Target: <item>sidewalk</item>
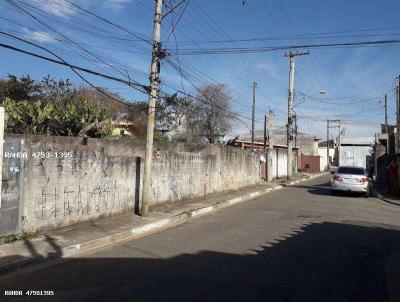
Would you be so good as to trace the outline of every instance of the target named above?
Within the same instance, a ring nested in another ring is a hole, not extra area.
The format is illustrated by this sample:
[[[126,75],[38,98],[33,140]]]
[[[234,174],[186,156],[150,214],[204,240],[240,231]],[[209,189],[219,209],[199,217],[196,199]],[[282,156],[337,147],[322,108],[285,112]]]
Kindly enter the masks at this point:
[[[204,197],[177,202],[158,207],[145,218],[135,215],[130,212],[103,218],[90,222],[85,222],[53,230],[44,231],[41,237],[33,240],[20,241],[0,246],[0,276],[8,273],[17,272],[22,269],[35,265],[44,263],[52,259],[82,256],[95,250],[108,247],[113,244],[145,236],[158,231],[186,222],[195,217],[227,207],[235,204],[253,199],[269,192],[285,187],[279,184],[262,182],[262,183],[234,191],[211,194]],[[306,177],[284,185],[289,185],[325,174],[321,173]]]
[[[374,191],[376,195],[376,197],[380,199],[384,202],[392,205],[399,206],[400,206],[400,194],[393,194],[389,192],[388,193],[388,188],[377,184],[374,184]]]
[[[377,190],[375,191],[377,196],[377,197],[383,201],[392,205],[400,206],[400,196],[391,195],[390,193],[384,192],[382,192]]]
[[[289,186],[300,182],[304,180],[305,179],[311,178],[316,174],[309,173],[305,173],[303,172],[296,175],[293,175],[292,180],[290,181],[287,180],[286,177],[274,179],[273,183],[278,184],[284,186]],[[319,174],[318,172],[317,174]]]

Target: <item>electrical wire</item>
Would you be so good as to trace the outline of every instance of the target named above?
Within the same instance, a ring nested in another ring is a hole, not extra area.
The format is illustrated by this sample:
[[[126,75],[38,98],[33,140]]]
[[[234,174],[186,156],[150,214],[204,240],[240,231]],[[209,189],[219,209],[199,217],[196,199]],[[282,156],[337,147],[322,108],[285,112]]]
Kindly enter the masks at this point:
[[[149,87],[135,82],[129,81],[105,74],[85,68],[76,65],[70,64],[62,60],[57,60],[35,53],[4,43],[0,43],[0,47],[4,48],[29,55],[43,60],[62,65],[78,70],[82,71],[86,73],[101,77],[118,82],[122,83],[131,87],[143,93],[148,93]],[[30,44],[32,42],[26,41]]]
[[[190,56],[197,55],[211,55],[226,54],[249,53],[270,52],[279,50],[302,49],[313,48],[317,49],[322,48],[355,46],[357,47],[382,45],[399,44],[400,40],[395,39],[393,40],[384,40],[370,41],[352,42],[338,43],[316,44],[306,44],[292,45],[272,47],[253,47],[245,48],[247,47],[239,48],[222,48],[206,49],[199,51],[192,49],[187,49],[181,50],[180,55]],[[169,54],[176,54],[172,51],[168,51]]]

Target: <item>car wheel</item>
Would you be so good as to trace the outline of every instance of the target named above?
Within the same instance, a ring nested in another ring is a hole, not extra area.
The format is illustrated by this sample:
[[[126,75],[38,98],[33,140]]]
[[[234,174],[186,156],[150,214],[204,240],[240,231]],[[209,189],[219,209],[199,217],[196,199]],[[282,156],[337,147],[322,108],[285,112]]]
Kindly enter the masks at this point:
[[[364,195],[365,198],[369,198],[370,195],[369,190],[365,192]]]
[[[334,196],[338,195],[337,194],[336,190],[331,189],[333,190],[331,190],[331,195]]]

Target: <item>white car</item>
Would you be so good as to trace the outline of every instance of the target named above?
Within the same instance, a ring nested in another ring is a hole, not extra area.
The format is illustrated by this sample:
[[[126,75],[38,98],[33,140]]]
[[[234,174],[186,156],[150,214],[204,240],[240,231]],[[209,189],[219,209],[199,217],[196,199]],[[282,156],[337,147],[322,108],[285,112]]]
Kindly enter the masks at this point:
[[[334,174],[331,180],[331,192],[334,196],[338,191],[353,192],[363,193],[365,197],[369,198],[370,180],[364,168],[360,167],[346,166],[340,166]]]

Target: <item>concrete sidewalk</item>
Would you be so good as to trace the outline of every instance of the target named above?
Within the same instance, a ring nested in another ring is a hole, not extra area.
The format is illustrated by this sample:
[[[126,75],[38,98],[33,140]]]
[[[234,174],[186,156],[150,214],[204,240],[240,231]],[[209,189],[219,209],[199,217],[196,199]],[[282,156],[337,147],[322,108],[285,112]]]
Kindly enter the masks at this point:
[[[391,196],[391,195],[386,193],[382,193],[378,191],[375,191],[377,197],[383,201],[384,202],[392,205],[399,206],[400,206],[400,198],[397,196]]]
[[[374,184],[374,192],[377,198],[388,204],[390,204],[396,206],[400,206],[400,197],[397,193],[397,195],[394,195],[389,192],[387,187],[379,186],[378,184]]]
[[[253,199],[269,192],[285,187],[276,183],[268,183],[264,182],[257,185],[247,187],[239,190],[212,194],[203,197],[177,202],[156,208],[149,216],[145,218],[135,215],[131,211],[122,214],[98,219],[94,221],[81,223],[53,230],[44,231],[42,236],[36,239],[16,242],[0,246],[0,276],[5,274],[12,273],[57,259],[81,256],[116,243],[141,237],[186,222],[195,217],[203,215],[235,204]],[[319,173],[285,184],[286,186],[320,176],[326,173]]]

